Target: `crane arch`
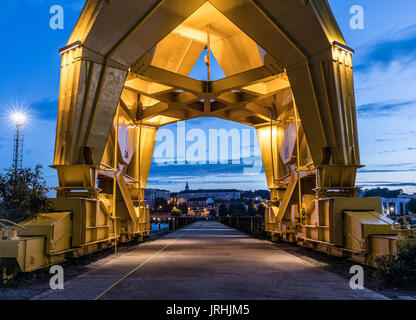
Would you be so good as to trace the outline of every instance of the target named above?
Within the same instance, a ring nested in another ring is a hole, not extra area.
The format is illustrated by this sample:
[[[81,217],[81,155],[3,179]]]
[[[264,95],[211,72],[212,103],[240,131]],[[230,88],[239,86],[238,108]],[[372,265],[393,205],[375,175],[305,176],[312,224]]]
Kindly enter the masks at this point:
[[[133,220],[143,217],[146,210],[143,194],[147,182],[157,129],[169,123],[200,117],[216,117],[247,124],[257,129],[268,186],[271,191],[271,205],[266,227],[272,233],[294,234],[296,225],[289,216],[294,209],[298,220],[303,210],[318,199],[333,196],[356,197],[355,177],[360,165],[353,79],[352,56],[354,51],[347,46],[326,0],[292,1],[258,0],[186,0],[106,1],[88,0],[65,48],[61,49],[62,59],[61,79],[54,166],[58,171],[59,180],[58,199],[79,196],[78,190],[88,186],[88,196],[108,200],[113,196],[113,207],[108,209],[115,216],[121,216],[122,224],[127,230]],[[190,79],[189,74],[204,49],[215,56],[226,77],[215,81]],[[132,204],[139,203],[138,209]]]
[[[157,127],[169,122],[203,116],[216,116],[257,126],[279,120],[279,104],[295,102],[312,161],[315,166],[338,165],[340,170],[321,170],[335,175],[344,170],[351,179],[344,187],[354,187],[354,174],[360,163],[358,146],[351,58],[352,50],[347,47],[327,1],[256,1],[250,0],[228,1],[163,0],[159,1],[87,1],[82,13],[66,47],[62,49],[62,69],[54,165],[101,165],[117,108],[123,109],[123,121]],[[208,27],[214,40],[210,48],[228,77],[218,81],[198,81],[186,77],[206,44],[204,37]],[[265,160],[265,167],[272,165]]]

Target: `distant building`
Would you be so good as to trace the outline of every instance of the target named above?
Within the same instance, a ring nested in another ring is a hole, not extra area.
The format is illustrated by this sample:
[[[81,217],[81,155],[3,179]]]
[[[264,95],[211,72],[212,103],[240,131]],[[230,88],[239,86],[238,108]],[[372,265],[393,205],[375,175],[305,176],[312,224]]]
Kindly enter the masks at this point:
[[[411,200],[408,198],[404,198],[400,197],[396,198],[385,198],[381,197],[383,215],[394,217],[397,217],[402,216],[407,214],[406,209],[406,204]]]
[[[385,197],[380,197],[382,204],[382,215],[388,216],[392,218],[407,215],[406,208],[407,203],[412,199],[416,199],[416,193],[412,195],[402,194],[398,194],[397,198]],[[366,190],[359,190],[359,196],[363,198],[366,194]]]
[[[188,208],[188,214],[193,215],[199,216],[203,213],[206,206],[207,197],[200,197],[198,198],[191,198],[187,200]]]
[[[212,198],[202,197],[198,198],[192,198],[187,201],[188,207],[188,214],[191,215],[198,215],[196,216],[205,215],[209,215],[211,211],[211,210],[215,210],[216,214],[218,210],[217,205],[217,204]]]
[[[170,195],[171,200],[176,203],[177,201],[177,197],[178,193],[176,192],[171,192]]]
[[[204,190],[206,189],[190,190],[187,182],[186,185],[185,190],[178,193],[176,198],[178,203],[183,202],[187,202],[193,198],[205,198],[206,201],[209,198],[211,198],[214,200],[225,200],[223,201],[232,200],[236,200],[241,198],[241,191],[234,189],[210,189]]]
[[[155,209],[155,205],[156,199],[161,198],[162,198],[168,201],[170,200],[170,191],[165,190],[153,189],[145,189],[144,194],[144,198],[146,203],[149,207],[151,209]]]
[[[209,214],[212,210],[216,212],[214,213],[217,214],[218,210],[217,206],[216,205],[218,202],[217,200],[217,202],[213,199],[212,198],[208,198],[206,201],[206,205],[205,206],[208,213],[209,211]]]
[[[268,190],[256,190],[254,191],[242,191],[241,196],[243,200],[250,202],[257,202],[257,203],[261,202],[265,202],[269,201],[270,197],[270,191]]]

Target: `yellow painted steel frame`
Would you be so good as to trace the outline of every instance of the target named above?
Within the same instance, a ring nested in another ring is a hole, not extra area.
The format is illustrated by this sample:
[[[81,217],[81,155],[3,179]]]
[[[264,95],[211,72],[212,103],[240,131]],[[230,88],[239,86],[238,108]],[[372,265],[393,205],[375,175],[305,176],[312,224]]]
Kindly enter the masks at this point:
[[[270,207],[265,219],[266,230],[274,239],[281,238],[317,248],[335,254],[349,253],[350,257],[366,262],[372,253],[370,243],[385,235],[394,236],[389,221],[377,215],[381,210],[379,201],[372,199],[363,200],[357,197],[356,174],[360,164],[353,79],[352,50],[347,46],[326,0],[142,0],[104,1],[88,0],[66,47],[61,50],[62,62],[54,164],[60,178],[53,210],[71,212],[74,216],[71,232],[76,236],[67,249],[79,253],[79,248],[143,237],[149,233],[148,211],[145,207],[144,195],[158,128],[170,123],[200,117],[215,117],[247,124],[257,129],[267,183],[271,191]],[[227,77],[214,81],[199,81],[188,76],[205,47],[209,49],[207,64],[209,73],[210,55],[214,55]],[[384,226],[361,233],[356,230],[372,224]],[[366,238],[356,240],[358,234]]]

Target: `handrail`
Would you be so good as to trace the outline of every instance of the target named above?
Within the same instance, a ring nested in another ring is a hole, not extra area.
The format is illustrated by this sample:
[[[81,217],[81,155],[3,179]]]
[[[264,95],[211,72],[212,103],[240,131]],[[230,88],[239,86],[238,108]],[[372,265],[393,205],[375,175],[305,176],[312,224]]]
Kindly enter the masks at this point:
[[[25,227],[19,224],[14,222],[7,219],[0,219],[0,224],[0,225],[4,227],[2,228],[7,228],[11,226],[6,226],[5,224],[1,223],[1,222],[5,222],[10,224],[14,226],[18,226],[19,227],[23,230],[25,229]]]
[[[409,230],[416,230],[416,225],[410,225],[406,219],[407,218],[411,218],[416,219],[416,217],[414,216],[409,215],[406,215],[399,217],[393,221],[392,225],[391,223],[392,230],[402,231]],[[397,223],[401,220],[405,221],[404,222],[404,224],[399,224]]]

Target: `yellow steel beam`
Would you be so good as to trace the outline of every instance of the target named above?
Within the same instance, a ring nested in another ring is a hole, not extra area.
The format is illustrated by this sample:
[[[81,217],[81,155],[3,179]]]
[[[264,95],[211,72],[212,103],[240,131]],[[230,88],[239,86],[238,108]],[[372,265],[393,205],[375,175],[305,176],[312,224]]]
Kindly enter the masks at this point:
[[[272,80],[277,77],[277,75],[284,72],[283,69],[276,72],[271,72],[268,68],[264,67],[261,67],[254,69],[238,74],[222,79],[211,82],[211,90],[208,91],[218,94],[245,87],[262,82],[266,82]]]
[[[116,114],[116,125],[115,129],[114,150],[113,175],[113,189],[112,208],[112,212],[114,229],[115,251],[117,254],[117,214],[116,210],[117,206],[117,181],[118,159],[118,154],[119,146],[118,142],[119,122],[119,112],[117,109]]]
[[[150,55],[146,55],[140,59],[134,64],[130,68],[130,75],[146,81],[159,83],[176,89],[180,89],[198,94],[204,93],[203,82],[172,72],[156,67],[155,67],[150,64]]]

